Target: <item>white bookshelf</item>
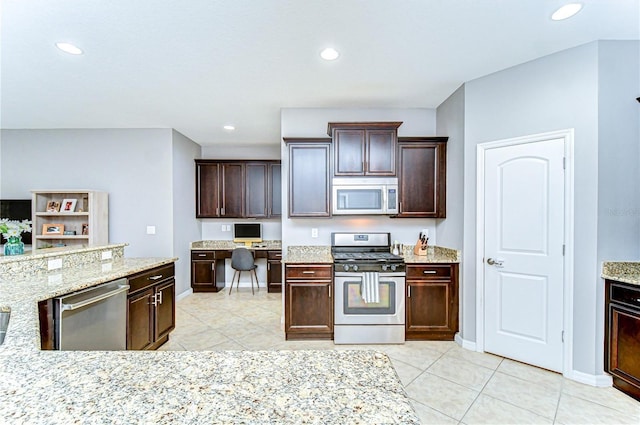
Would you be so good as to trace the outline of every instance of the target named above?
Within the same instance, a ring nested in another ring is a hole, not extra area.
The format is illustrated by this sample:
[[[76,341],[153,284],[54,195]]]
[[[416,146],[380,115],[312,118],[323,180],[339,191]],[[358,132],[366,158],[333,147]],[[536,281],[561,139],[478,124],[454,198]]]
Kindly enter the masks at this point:
[[[108,192],[85,190],[39,190],[32,192],[33,228],[32,232],[33,238],[32,243],[35,249],[65,246],[76,248],[108,244]],[[47,234],[42,232],[45,225],[52,230],[60,225],[64,227],[63,231],[74,232],[76,234]],[[58,202],[61,210],[48,213],[47,208],[50,202]],[[73,210],[65,211],[63,200],[76,200]],[[83,228],[87,230],[83,235]]]

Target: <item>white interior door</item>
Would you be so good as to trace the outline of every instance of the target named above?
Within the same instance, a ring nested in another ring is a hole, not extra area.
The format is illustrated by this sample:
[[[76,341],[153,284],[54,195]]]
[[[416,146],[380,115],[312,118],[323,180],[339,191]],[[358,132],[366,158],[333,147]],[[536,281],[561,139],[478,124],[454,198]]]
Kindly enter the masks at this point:
[[[564,172],[563,167],[564,139],[555,139],[487,149],[485,153],[484,206],[484,331],[485,351],[552,370],[561,372],[563,363],[562,331],[563,321]]]

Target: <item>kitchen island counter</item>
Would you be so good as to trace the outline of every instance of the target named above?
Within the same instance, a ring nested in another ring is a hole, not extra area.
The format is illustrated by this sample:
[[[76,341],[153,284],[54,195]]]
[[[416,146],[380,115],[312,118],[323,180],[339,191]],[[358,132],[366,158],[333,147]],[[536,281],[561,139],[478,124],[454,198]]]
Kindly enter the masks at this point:
[[[37,302],[175,261],[175,258],[155,258],[125,259],[18,278],[0,277],[0,305],[12,309],[6,340],[0,347],[0,408],[4,423],[254,423],[420,423],[386,354],[371,351],[278,351],[260,352],[238,351],[216,352],[122,351],[39,351],[39,332]]]

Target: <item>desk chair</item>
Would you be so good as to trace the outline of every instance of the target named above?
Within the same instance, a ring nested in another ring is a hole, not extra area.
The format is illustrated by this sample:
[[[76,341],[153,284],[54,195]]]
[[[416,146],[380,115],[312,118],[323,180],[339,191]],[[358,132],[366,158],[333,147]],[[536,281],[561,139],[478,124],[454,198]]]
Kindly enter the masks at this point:
[[[231,262],[231,266],[234,270],[234,272],[229,293],[230,294],[233,287],[233,283],[237,273],[238,277],[236,284],[236,290],[238,290],[240,278],[242,271],[248,271],[253,272],[252,276],[250,272],[252,293],[254,295],[253,281],[254,275],[259,291],[259,284],[256,272],[257,265],[255,264],[254,255],[246,248],[240,247],[235,249],[232,251]]]

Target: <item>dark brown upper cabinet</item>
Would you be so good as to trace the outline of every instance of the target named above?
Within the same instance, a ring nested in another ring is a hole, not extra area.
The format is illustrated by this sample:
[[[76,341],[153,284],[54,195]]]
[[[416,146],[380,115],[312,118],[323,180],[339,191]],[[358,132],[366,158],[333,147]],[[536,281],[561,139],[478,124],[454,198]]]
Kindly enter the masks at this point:
[[[328,123],[328,134],[332,137],[334,158],[334,176],[396,176],[396,159],[397,129],[403,122],[354,122],[352,123]]]
[[[289,166],[288,187],[289,191],[288,204],[288,211],[289,217],[331,217],[330,203],[331,139],[323,139],[285,138],[284,142],[288,145],[289,157]]]
[[[421,217],[442,218],[446,217],[446,143],[449,137],[407,137],[398,139],[398,165],[399,203],[399,214],[396,216],[402,218]]]
[[[280,161],[222,160],[196,160],[196,218],[241,218],[250,217],[265,218],[280,215],[280,188],[275,189],[270,185],[280,181]],[[274,171],[279,176],[273,176]],[[271,215],[274,210],[278,213]]]

